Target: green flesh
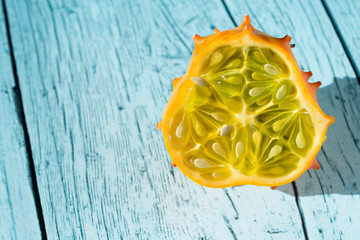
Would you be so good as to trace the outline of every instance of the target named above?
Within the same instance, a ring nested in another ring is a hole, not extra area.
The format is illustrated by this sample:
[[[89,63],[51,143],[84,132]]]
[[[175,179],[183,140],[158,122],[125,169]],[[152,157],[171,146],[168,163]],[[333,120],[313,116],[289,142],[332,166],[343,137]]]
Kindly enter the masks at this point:
[[[200,67],[199,77],[203,78],[206,82],[205,86],[194,84],[185,100],[184,104],[175,115],[171,123],[170,134],[171,144],[177,151],[181,152],[184,165],[192,171],[200,173],[200,176],[208,180],[222,180],[228,178],[234,171],[240,171],[242,175],[250,176],[255,174],[260,177],[271,178],[283,177],[296,170],[302,158],[306,157],[311,149],[316,132],[309,111],[301,105],[300,98],[297,88],[290,76],[289,68],[281,58],[270,49],[253,47],[244,48],[240,47],[222,46],[213,51]],[[229,125],[230,129],[226,134],[227,127],[223,125]]]

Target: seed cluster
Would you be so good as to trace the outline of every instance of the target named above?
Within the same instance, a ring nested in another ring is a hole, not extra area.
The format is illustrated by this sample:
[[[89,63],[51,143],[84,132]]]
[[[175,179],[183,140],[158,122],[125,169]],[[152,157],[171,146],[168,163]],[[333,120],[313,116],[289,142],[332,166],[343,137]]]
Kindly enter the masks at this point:
[[[313,139],[315,135],[314,125],[308,110],[302,106],[298,96],[298,92],[293,80],[289,79],[289,69],[281,57],[271,50],[266,48],[249,47],[245,48],[239,47],[223,46],[216,49],[202,63],[199,75],[190,77],[194,84],[185,100],[184,105],[175,115],[171,123],[170,137],[172,146],[182,153],[184,164],[193,171],[199,172],[202,177],[213,180],[220,180],[229,177],[235,169],[246,175],[257,175],[267,177],[277,177],[286,175],[295,170],[301,158],[305,157],[311,148]]]

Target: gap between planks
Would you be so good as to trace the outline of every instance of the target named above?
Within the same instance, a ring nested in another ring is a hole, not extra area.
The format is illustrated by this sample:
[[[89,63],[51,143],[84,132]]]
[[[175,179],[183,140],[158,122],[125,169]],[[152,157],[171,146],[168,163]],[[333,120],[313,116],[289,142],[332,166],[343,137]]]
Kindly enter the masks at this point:
[[[295,182],[294,180],[291,184],[293,188],[295,197],[296,204],[298,209],[301,220],[303,232],[304,234],[305,240],[309,240],[308,234],[307,232],[305,219],[304,214],[302,210],[302,208],[300,204],[299,199],[297,187]]]
[[[9,47],[10,53],[11,65],[15,82],[14,94],[14,98],[16,98],[17,106],[17,113],[24,133],[24,137],[26,149],[27,158],[29,161],[29,171],[32,191],[33,193],[37,216],[39,221],[40,230],[42,239],[47,239],[45,224],[42,210],[40,197],[37,182],[34,163],[32,155],[29,135],[26,123],[24,111],[21,94],[19,81],[17,73],[16,65],[11,36],[8,17],[7,13],[5,0],[2,0],[3,9],[5,21],[6,31]]]

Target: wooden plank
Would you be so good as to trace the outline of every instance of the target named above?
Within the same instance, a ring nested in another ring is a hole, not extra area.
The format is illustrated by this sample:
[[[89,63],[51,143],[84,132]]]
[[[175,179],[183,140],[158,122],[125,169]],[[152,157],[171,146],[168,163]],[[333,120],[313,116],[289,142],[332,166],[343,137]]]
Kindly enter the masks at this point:
[[[2,3],[0,6],[0,102],[0,216],[0,239],[41,239],[39,224],[32,189],[27,156],[21,117],[20,116],[18,89],[15,83],[12,69],[4,15]]]
[[[295,182],[298,190],[300,208],[304,215],[307,232],[309,239],[357,239],[360,233],[360,203],[359,190],[360,178],[357,174],[360,170],[360,98],[359,100],[360,90],[355,74],[327,15],[320,1],[284,1],[280,4],[276,1],[252,1],[251,4],[229,0],[227,5],[237,22],[241,22],[241,17],[246,13],[251,15],[253,24],[261,30],[265,30],[271,34],[282,36],[286,33],[293,37],[293,41],[296,45],[294,52],[301,67],[306,70],[312,70],[314,74],[314,81],[321,81],[324,85],[319,90],[317,95],[320,104],[326,113],[335,116],[336,122],[328,129],[328,138],[317,157],[322,168],[318,171],[308,171]],[[281,186],[280,191],[287,193]]]
[[[294,198],[290,195],[264,188],[247,186],[227,189],[210,189],[199,186],[188,179],[177,169],[172,168],[160,132],[155,129],[155,125],[161,118],[163,109],[171,92],[171,79],[185,73],[193,44],[190,37],[196,33],[203,35],[211,34],[214,25],[224,30],[233,27],[221,3],[213,1],[194,2],[190,1],[176,1],[164,3],[160,1],[125,1],[109,2],[90,0],[83,4],[55,1],[42,2],[36,1],[8,2],[11,32],[14,39],[14,47],[24,105],[35,164],[48,239],[105,239],[230,239],[245,238],[271,239],[281,237],[285,239],[304,239],[300,216]],[[291,184],[283,188],[293,194]]]
[[[333,21],[333,23],[344,46],[347,54],[352,61],[353,67],[356,71],[358,79],[360,75],[360,54],[359,50],[360,40],[360,33],[358,30],[360,27],[360,17],[359,13],[360,5],[360,1],[345,0],[341,1],[331,0],[322,0],[323,3]]]

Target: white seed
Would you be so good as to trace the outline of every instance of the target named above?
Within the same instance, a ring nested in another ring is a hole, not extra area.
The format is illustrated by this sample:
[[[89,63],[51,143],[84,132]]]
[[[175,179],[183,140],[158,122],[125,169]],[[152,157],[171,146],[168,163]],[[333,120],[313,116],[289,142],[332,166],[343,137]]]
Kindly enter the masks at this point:
[[[220,113],[211,113],[211,116],[215,118],[217,121],[221,121],[222,122],[226,120],[227,118],[226,114]]]
[[[280,72],[276,67],[271,64],[266,63],[264,67],[265,71],[271,75],[279,75],[280,73]]]
[[[238,158],[240,156],[244,149],[244,145],[241,141],[237,143],[236,146],[236,157]]]
[[[205,79],[204,79],[200,77],[191,77],[191,80],[196,84],[200,86],[206,86],[206,82]]]
[[[273,123],[273,130],[275,131],[279,131],[283,128],[285,123],[286,123],[287,119],[283,119],[279,120]]]
[[[257,96],[260,95],[265,89],[263,88],[253,88],[249,91],[249,95],[255,97],[253,96]]]
[[[252,136],[253,138],[254,143],[257,145],[259,144],[260,140],[261,137],[259,132],[257,131],[255,131]]]
[[[275,157],[275,156],[279,155],[282,151],[282,147],[279,145],[275,145],[271,150],[269,154],[269,158]]]
[[[213,55],[210,62],[210,66],[213,66],[219,63],[223,58],[223,54],[221,52],[217,51],[213,54]]]
[[[196,167],[201,168],[206,168],[211,167],[211,164],[205,160],[200,158],[198,158],[194,160],[194,163]]]
[[[285,96],[287,91],[286,90],[286,85],[282,85],[278,90],[276,94],[276,98],[279,100],[283,99]]]
[[[301,131],[297,134],[296,141],[296,145],[300,148],[304,148],[306,143],[305,139],[302,132]]]
[[[213,149],[215,153],[216,153],[222,156],[225,156],[225,153],[223,147],[218,143],[214,143],[212,146]]]
[[[178,138],[182,138],[184,134],[185,130],[184,122],[182,121],[181,121],[176,130],[176,135]]]
[[[223,125],[220,131],[220,135],[223,136],[224,136],[229,132],[231,127],[228,125]]]

